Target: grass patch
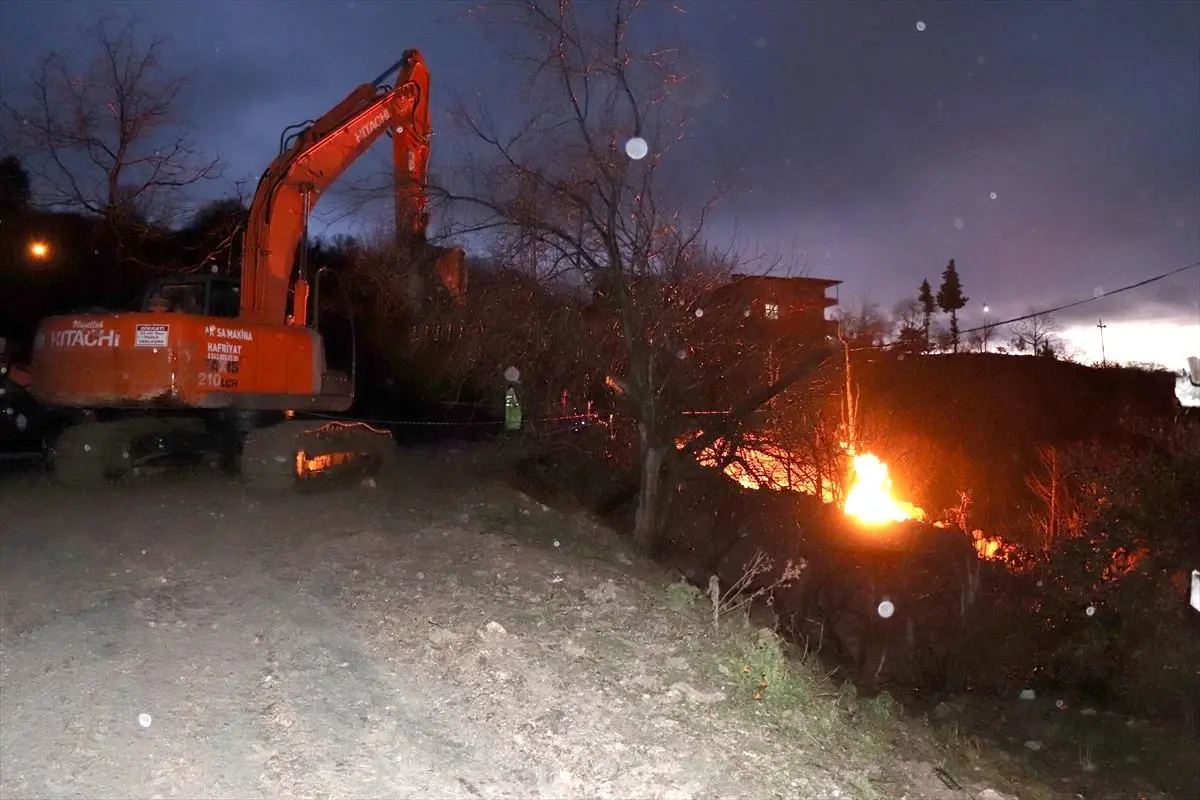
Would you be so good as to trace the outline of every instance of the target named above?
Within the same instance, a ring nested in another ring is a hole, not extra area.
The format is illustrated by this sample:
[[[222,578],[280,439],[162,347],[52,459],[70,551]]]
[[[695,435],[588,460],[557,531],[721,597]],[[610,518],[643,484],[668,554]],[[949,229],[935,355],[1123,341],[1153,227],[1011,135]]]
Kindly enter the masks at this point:
[[[682,579],[670,583],[666,589],[666,601],[668,608],[678,613],[690,611],[696,608],[703,593],[699,588]]]

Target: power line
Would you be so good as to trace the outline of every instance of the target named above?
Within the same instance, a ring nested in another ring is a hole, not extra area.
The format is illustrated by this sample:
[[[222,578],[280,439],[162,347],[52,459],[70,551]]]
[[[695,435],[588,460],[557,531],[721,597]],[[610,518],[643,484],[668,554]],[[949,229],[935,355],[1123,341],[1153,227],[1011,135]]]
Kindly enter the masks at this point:
[[[960,335],[998,326],[1005,325],[1055,313],[1109,297],[1159,281],[1187,271],[1200,266],[1200,260],[1182,267],[1174,269],[1117,289],[1040,311],[1029,313],[1021,316],[960,331]]]
[[[1187,265],[1170,270],[1122,287],[1100,294],[1074,301],[1050,308],[999,321],[978,326],[959,331],[960,336],[971,333],[986,330],[1056,313],[1103,299],[1147,285],[1182,273],[1200,266],[1200,260]],[[891,343],[881,345],[874,345],[852,349],[857,351],[885,349],[893,346]]]

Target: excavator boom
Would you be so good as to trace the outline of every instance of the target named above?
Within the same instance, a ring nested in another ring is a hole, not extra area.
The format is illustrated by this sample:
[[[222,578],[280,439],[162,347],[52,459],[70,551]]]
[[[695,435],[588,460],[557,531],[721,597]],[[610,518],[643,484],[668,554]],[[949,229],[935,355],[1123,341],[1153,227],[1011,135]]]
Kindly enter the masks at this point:
[[[418,49],[405,51],[403,58],[374,81],[357,87],[341,102],[302,131],[261,176],[251,207],[242,263],[241,320],[282,326],[285,322],[295,256],[305,236],[308,214],[326,190],[386,132],[393,136],[398,236],[423,243],[427,224],[425,184],[430,150],[429,71]],[[303,322],[305,309],[297,309],[297,321]],[[391,87],[384,82],[394,72],[396,77]]]

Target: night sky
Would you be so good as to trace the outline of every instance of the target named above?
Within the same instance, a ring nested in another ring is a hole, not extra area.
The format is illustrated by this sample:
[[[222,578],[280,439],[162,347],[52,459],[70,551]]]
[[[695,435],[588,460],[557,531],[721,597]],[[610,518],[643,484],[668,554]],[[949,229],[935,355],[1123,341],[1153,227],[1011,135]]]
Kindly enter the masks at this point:
[[[928,277],[935,289],[947,260],[954,257],[971,301],[962,326],[981,323],[986,302],[992,321],[1096,294],[1200,260],[1200,3],[1185,0],[1127,3],[821,3],[682,0],[652,3],[646,22],[655,36],[686,48],[695,75],[684,97],[694,110],[690,139],[673,156],[693,162],[690,175],[731,175],[734,182],[710,235],[756,251],[778,250],[813,275],[840,279],[843,305],[872,301],[889,307]],[[460,17],[468,3],[209,0],[205,2],[83,2],[11,0],[0,6],[5,100],[47,48],[76,48],[75,29],[102,9],[135,13],[144,33],[169,36],[168,67],[190,75],[187,110],[202,143],[229,161],[228,181],[205,189],[214,196],[229,192],[232,180],[255,178],[275,154],[282,127],[320,114],[413,46],[422,49],[433,71],[435,115],[442,144],[452,135],[445,111],[451,92],[489,91],[499,68],[498,56],[481,50]],[[1187,354],[1200,355],[1200,268],[1060,315],[1074,344],[1099,360],[1098,317],[1104,317],[1108,358],[1158,361],[1177,369]],[[495,110],[504,107],[503,96],[489,96]]]

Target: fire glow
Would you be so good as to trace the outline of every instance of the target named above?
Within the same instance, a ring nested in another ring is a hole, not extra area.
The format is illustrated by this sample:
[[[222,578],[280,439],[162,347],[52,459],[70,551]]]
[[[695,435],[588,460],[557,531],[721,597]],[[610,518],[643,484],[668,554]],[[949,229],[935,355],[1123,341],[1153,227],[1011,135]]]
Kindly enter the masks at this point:
[[[864,528],[880,528],[908,521],[927,521],[924,510],[895,496],[887,465],[872,453],[855,453],[847,446],[843,446],[849,458],[848,488],[840,505],[844,513]],[[725,467],[724,473],[744,487],[751,489],[790,490],[821,497],[825,503],[838,504],[837,487],[826,478],[818,491],[816,479],[800,470],[787,451],[774,444],[750,440],[737,452],[737,457]],[[1000,540],[986,536],[981,530],[971,532],[972,545],[981,558],[996,558],[1001,547]],[[714,445],[700,452],[698,459],[702,466],[717,467],[726,445],[719,439]],[[947,522],[933,521],[935,527],[947,527]],[[676,444],[682,448],[688,443],[685,437]]]
[[[925,511],[895,496],[886,464],[871,453],[851,453],[848,486],[841,505],[844,512],[864,526],[881,526],[911,520],[925,521]],[[818,491],[815,479],[801,475],[783,450],[769,445],[752,444],[740,449],[737,458],[725,468],[724,473],[748,489],[792,490],[819,496],[827,503],[837,503],[836,488],[825,481]],[[716,467],[722,443],[718,442],[715,446],[702,452],[699,459],[703,466]]]

